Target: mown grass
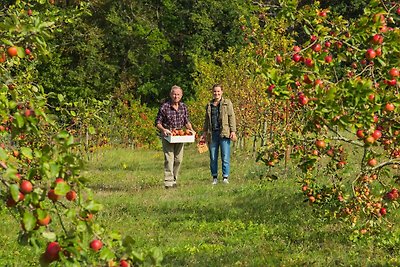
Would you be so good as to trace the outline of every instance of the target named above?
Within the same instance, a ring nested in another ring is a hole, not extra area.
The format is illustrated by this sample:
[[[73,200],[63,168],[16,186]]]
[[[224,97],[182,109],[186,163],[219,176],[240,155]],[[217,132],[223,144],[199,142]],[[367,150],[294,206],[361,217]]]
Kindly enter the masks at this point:
[[[96,199],[103,204],[105,209],[95,216],[105,227],[133,237],[138,252],[148,251],[155,247],[160,247],[164,256],[163,266],[398,266],[400,254],[396,248],[400,245],[397,226],[392,230],[393,236],[389,234],[372,237],[364,236],[359,241],[351,241],[352,229],[344,224],[318,217],[299,191],[299,186],[295,178],[295,169],[289,168],[285,171],[282,167],[278,166],[274,172],[278,176],[278,180],[270,180],[265,178],[266,167],[255,163],[253,157],[243,153],[232,154],[232,172],[230,184],[219,184],[212,187],[208,166],[208,154],[197,154],[194,144],[185,148],[185,156],[178,188],[171,190],[163,189],[163,156],[161,151],[117,149],[105,149],[97,151],[92,157],[83,173],[90,181],[90,186],[95,192]],[[17,230],[7,224],[11,220],[4,212],[2,216],[0,242],[4,245],[0,252],[1,262],[10,263],[17,253],[20,262],[34,266],[32,258],[33,252],[15,242],[15,234]]]

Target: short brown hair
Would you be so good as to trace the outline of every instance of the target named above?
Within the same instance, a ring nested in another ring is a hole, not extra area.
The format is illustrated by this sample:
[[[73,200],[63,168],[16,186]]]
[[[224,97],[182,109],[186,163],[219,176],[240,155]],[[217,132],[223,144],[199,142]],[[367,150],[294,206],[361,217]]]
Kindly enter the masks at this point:
[[[223,88],[222,84],[217,84],[219,83],[215,84],[212,86],[212,90],[214,90],[214,88],[219,87],[220,87],[223,92]]]

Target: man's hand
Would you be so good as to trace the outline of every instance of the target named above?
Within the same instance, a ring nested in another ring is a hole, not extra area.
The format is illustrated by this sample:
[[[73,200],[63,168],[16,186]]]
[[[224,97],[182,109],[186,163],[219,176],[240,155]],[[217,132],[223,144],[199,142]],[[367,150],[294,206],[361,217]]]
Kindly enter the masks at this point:
[[[163,131],[163,135],[166,136],[171,135],[171,131],[167,129],[164,129]]]

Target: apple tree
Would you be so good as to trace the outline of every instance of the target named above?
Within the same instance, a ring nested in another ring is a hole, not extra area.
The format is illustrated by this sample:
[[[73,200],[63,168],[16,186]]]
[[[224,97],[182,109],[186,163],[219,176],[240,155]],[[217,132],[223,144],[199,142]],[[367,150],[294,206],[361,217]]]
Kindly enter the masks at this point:
[[[266,11],[255,27],[267,28],[269,31],[260,31],[255,38],[267,42],[270,34],[278,33],[284,36],[289,43],[282,41],[281,48],[267,49],[266,57],[260,58],[255,55],[264,75],[268,78],[268,90],[271,96],[288,115],[280,122],[273,142],[279,146],[275,149],[270,147],[260,151],[259,159],[269,163],[271,156],[270,151],[277,153],[276,158],[281,159],[288,150],[302,172],[298,179],[305,196],[311,205],[321,207],[322,213],[348,221],[362,233],[378,231],[381,226],[390,226],[390,213],[398,208],[398,186],[399,178],[397,169],[400,164],[399,148],[400,144],[399,100],[400,32],[399,26],[400,18],[399,3],[380,1],[371,1],[360,17],[354,20],[347,20],[340,16],[320,7],[318,2],[300,7],[296,1],[283,1],[281,6],[264,6]],[[272,29],[266,25],[275,20],[280,20],[280,26]]]
[[[60,126],[54,116],[49,110],[48,99],[38,79],[37,66],[41,60],[48,60],[52,50],[49,40],[53,32],[62,30],[62,24],[66,22],[70,15],[53,5],[54,1],[17,1],[0,12],[2,19],[0,23],[0,152],[0,209],[7,209],[14,218],[20,230],[18,239],[22,244],[32,246],[38,254],[38,260],[44,266],[51,264],[55,266],[99,265],[118,266],[121,262],[127,266],[151,261],[158,265],[163,257],[158,249],[144,253],[137,253],[132,237],[123,237],[119,234],[108,231],[96,222],[96,215],[103,207],[94,200],[93,192],[87,187],[87,179],[81,176],[82,161],[76,152],[77,146],[72,135]]]

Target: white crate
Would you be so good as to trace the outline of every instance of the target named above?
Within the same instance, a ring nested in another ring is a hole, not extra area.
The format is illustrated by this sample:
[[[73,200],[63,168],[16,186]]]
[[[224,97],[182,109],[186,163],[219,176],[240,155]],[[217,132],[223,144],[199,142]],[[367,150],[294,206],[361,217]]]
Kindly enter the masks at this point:
[[[170,143],[193,143],[195,141],[195,137],[194,135],[176,136],[169,136],[171,135],[163,137]]]

